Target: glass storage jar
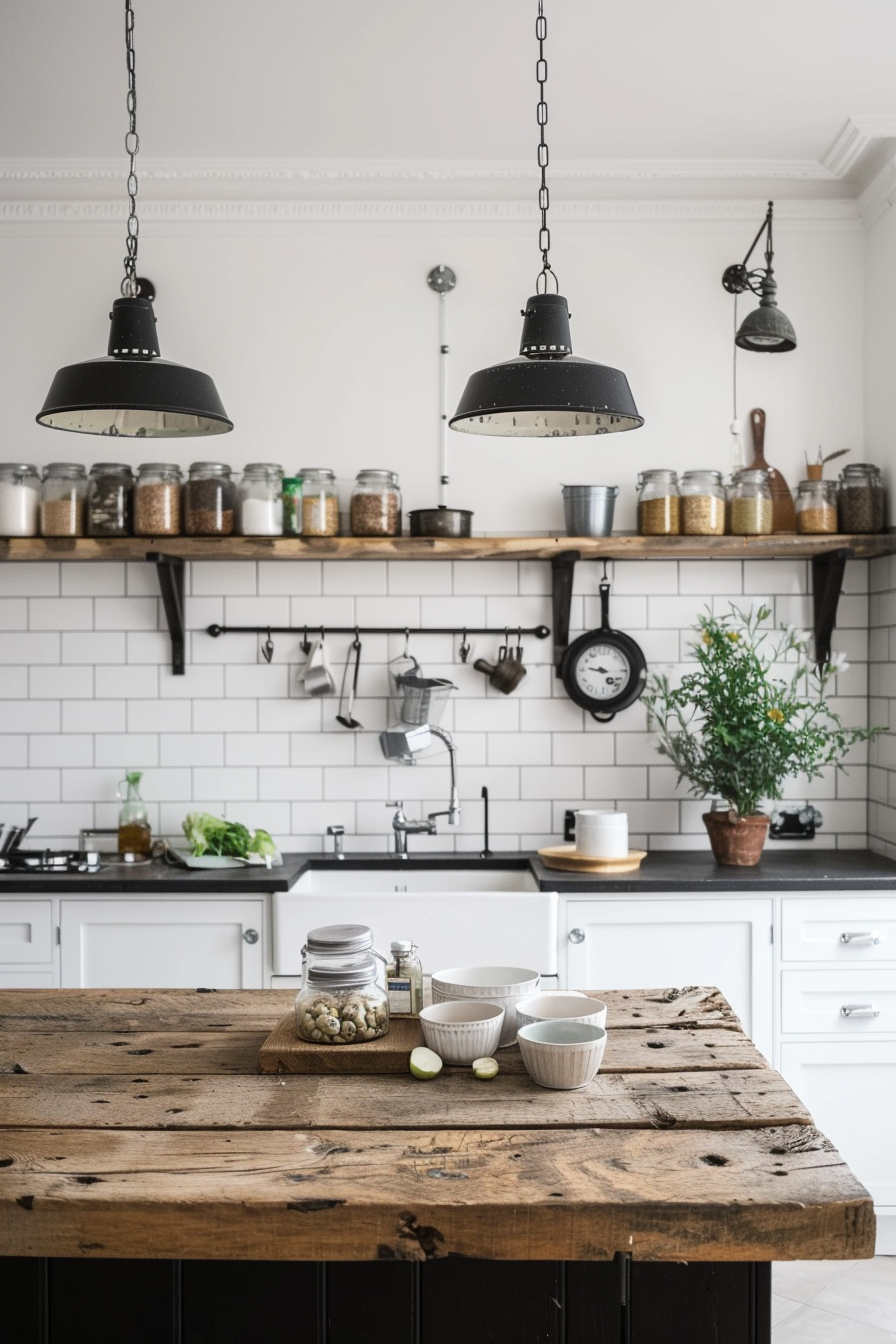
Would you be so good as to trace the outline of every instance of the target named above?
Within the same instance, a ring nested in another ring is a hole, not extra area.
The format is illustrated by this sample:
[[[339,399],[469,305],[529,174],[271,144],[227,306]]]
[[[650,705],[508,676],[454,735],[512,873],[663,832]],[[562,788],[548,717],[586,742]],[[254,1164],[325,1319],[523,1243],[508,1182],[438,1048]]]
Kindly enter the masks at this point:
[[[283,532],[283,469],[280,464],[270,463],[246,464],[241,481],[236,491],[236,503],[240,534],[246,536],[281,536]]]
[[[328,468],[301,468],[299,473],[303,482],[302,513],[302,534],[308,536],[336,536],[339,532],[339,502],[335,474]]]
[[[683,473],[680,484],[680,500],[681,532],[687,535],[724,535],[726,523],[726,501],[722,473],[716,470],[692,470]]]
[[[773,506],[768,474],[767,470],[750,468],[739,471],[735,474],[732,486],[730,504],[730,530],[733,535],[763,535],[771,533]]]
[[[45,536],[58,536],[79,537],[84,536],[87,486],[87,475],[84,465],[76,463],[51,463],[45,469],[42,482],[41,501],[41,533]]]
[[[184,488],[184,530],[187,535],[214,536],[228,536],[233,534],[235,519],[235,490],[230,467],[225,464],[210,462],[194,462],[189,469],[189,477]]]
[[[91,468],[88,484],[87,501],[87,531],[90,536],[117,537],[131,535],[134,477],[129,465],[118,463],[95,463]]]
[[[637,522],[639,534],[647,536],[676,535],[680,532],[680,497],[676,471],[661,469],[653,469],[639,474],[638,483]]]
[[[296,1034],[301,1039],[327,1045],[356,1044],[383,1037],[389,1030],[389,1007],[386,992],[378,981],[378,954],[373,951],[371,929],[362,925],[348,924],[322,927],[309,932],[303,952],[302,984],[295,999]]]
[[[352,536],[401,536],[402,503],[397,473],[381,469],[364,469],[358,473],[351,497],[350,511]]]
[[[880,469],[872,464],[855,463],[845,467],[840,475],[838,500],[839,528],[842,533],[871,533],[883,531],[886,513],[883,481]]]
[[[837,486],[836,482],[819,479],[800,481],[795,502],[796,520],[796,529],[798,533],[809,534],[836,533],[838,528]]]
[[[396,940],[391,942],[391,955],[386,970],[386,983],[390,1013],[407,1014],[418,1017],[423,1006],[423,969],[418,954],[418,950],[411,940]]]
[[[29,464],[0,463],[0,537],[29,537],[38,535],[39,526],[41,487],[40,478],[35,467]]]
[[[182,473],[176,464],[166,463],[144,463],[139,466],[134,495],[134,530],[136,535],[147,536],[164,536],[179,535],[181,528]]]
[[[302,534],[302,512],[303,480],[301,476],[285,477],[282,482],[283,504],[283,533],[287,536],[298,536]]]

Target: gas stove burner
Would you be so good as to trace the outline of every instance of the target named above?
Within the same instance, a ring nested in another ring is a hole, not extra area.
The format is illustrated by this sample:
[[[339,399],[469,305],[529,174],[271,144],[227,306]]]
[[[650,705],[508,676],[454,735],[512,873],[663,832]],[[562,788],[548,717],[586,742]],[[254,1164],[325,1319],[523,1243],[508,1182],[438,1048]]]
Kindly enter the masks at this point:
[[[29,850],[15,849],[4,857],[0,857],[0,871],[20,873],[94,873],[102,869],[99,852],[75,850],[71,851]]]

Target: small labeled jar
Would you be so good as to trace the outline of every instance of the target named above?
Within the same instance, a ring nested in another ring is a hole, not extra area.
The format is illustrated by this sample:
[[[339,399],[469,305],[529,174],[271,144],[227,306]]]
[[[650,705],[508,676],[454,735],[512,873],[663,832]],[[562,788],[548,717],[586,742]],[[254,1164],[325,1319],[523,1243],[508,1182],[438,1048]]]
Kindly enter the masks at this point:
[[[386,968],[386,982],[390,1014],[395,1013],[418,1016],[423,1006],[423,969],[415,946],[411,940],[396,940],[391,943],[391,956]]]
[[[722,473],[715,470],[694,470],[683,473],[680,483],[680,497],[681,532],[687,535],[724,535],[726,523],[726,501]]]
[[[134,495],[134,531],[137,536],[166,536],[179,535],[181,530],[182,474],[178,465],[169,463],[144,463],[139,466]]]
[[[350,511],[352,535],[393,537],[401,535],[401,511],[402,503],[397,474],[384,469],[364,469],[358,473],[351,497]]]
[[[234,534],[235,522],[235,489],[231,474],[231,468],[225,464],[210,462],[197,462],[190,465],[188,479],[184,487],[184,530],[187,535],[210,536],[228,536]]]
[[[805,534],[832,534],[838,531],[838,508],[837,501],[838,491],[836,482],[819,479],[800,481],[795,502],[797,532]]]
[[[745,469],[735,473],[731,491],[730,506],[730,529],[732,534],[745,536],[770,534],[772,530],[773,505],[768,472],[762,469]]]
[[[246,466],[240,483],[236,491],[236,503],[240,534],[246,536],[280,536],[283,532],[283,467],[278,463],[254,463]]]
[[[357,1044],[377,1039],[387,1034],[389,1027],[389,1008],[387,994],[378,980],[378,955],[373,951],[371,929],[362,925],[338,925],[319,928],[309,932],[303,952],[302,984],[295,999],[296,1034],[300,1039],[326,1045]]]
[[[36,536],[39,530],[41,487],[40,478],[35,467],[29,464],[0,463],[0,537],[27,537]]]
[[[339,501],[335,474],[328,468],[302,468],[299,473],[303,481],[302,516],[302,534],[306,536],[335,536],[339,534]]]
[[[87,528],[89,536],[118,537],[131,535],[134,479],[129,465],[118,463],[97,463],[92,466],[88,482],[87,505]]]
[[[284,477],[282,484],[283,506],[283,535],[288,536],[300,536],[302,532],[302,514],[303,480],[302,476]]]
[[[680,495],[676,471],[655,468],[639,474],[638,481],[637,523],[639,535],[647,536],[676,535],[680,533]]]
[[[842,533],[874,533],[884,530],[886,511],[883,481],[880,469],[872,464],[855,463],[844,468],[840,475],[838,500],[839,528]]]
[[[41,494],[41,533],[45,536],[83,537],[85,533],[87,478],[85,467],[77,463],[51,463],[44,470]]]

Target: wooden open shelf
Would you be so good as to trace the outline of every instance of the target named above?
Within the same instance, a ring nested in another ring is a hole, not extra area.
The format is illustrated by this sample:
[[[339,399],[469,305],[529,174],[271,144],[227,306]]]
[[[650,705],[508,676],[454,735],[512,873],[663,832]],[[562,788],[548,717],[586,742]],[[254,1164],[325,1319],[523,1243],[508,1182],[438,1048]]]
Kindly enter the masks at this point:
[[[550,560],[565,552],[578,551],[582,559],[808,559],[842,549],[855,558],[868,558],[896,553],[896,531],[880,534],[793,535],[785,534],[757,537],[646,537],[626,534],[604,538],[555,536],[503,536],[463,538],[258,538],[140,537],[118,538],[42,538],[0,539],[0,561],[144,561],[150,552],[184,560],[422,560],[426,559],[467,560],[489,559]]]

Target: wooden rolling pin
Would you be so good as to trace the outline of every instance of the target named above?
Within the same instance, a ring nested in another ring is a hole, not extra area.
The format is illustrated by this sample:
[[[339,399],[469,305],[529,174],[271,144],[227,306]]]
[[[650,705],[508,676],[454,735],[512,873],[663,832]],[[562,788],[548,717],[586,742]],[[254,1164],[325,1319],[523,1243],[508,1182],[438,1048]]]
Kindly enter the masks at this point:
[[[750,412],[754,449],[754,457],[749,469],[763,469],[768,473],[773,505],[772,520],[772,533],[794,533],[796,529],[795,509],[791,492],[783,476],[776,468],[769,466],[764,455],[764,445],[766,422],[766,412],[760,408],[755,408]]]

